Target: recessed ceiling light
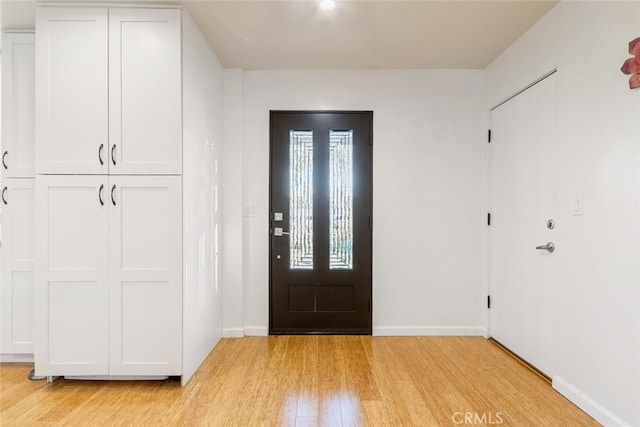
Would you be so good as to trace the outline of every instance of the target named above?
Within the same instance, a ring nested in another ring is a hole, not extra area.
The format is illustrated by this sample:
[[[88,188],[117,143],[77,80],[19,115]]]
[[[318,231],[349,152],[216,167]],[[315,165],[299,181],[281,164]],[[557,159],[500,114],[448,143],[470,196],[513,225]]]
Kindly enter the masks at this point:
[[[336,4],[334,0],[322,0],[319,6],[321,10],[326,11],[331,11],[335,9],[336,8]]]

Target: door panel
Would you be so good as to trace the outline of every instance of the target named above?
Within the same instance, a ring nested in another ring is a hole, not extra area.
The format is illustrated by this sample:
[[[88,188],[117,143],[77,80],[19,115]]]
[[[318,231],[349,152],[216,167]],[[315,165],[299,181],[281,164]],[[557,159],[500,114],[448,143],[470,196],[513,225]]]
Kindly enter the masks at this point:
[[[2,328],[1,332],[0,353],[11,354],[25,354],[33,353],[33,331],[35,319],[34,303],[35,269],[35,236],[34,232],[35,200],[34,179],[5,179],[3,183],[6,188],[2,196],[2,271],[1,275],[2,283],[0,290],[2,294],[1,321]]]
[[[555,75],[552,75],[492,111],[491,169],[490,186],[491,221],[490,234],[490,291],[491,295],[490,324],[491,336],[549,376],[553,374],[551,351],[552,344],[551,301],[554,285],[554,260],[557,254],[535,248],[553,241],[558,230],[547,228],[547,220],[555,218],[554,156],[555,132]]]
[[[108,72],[107,8],[58,8],[38,7],[36,13],[36,54],[38,58],[36,77],[38,84],[36,91],[36,115],[37,119],[36,138],[38,148],[36,152],[36,168],[38,174],[95,174],[108,173],[108,164],[106,160],[108,139]]]
[[[110,126],[110,174],[181,174],[181,31],[179,10],[123,9],[109,9],[109,38]]]
[[[35,173],[35,35],[31,33],[3,33],[2,96],[2,172],[4,177],[33,177]]]
[[[107,358],[106,345],[103,341],[106,337],[106,305],[103,299],[104,290],[100,288],[96,281],[64,281],[58,280],[49,282],[48,291],[48,320],[49,324],[48,333],[48,369],[37,370],[41,374],[52,375],[59,374],[70,375],[107,374]]]
[[[108,229],[107,178],[103,176],[37,176],[36,181],[36,209],[40,214],[36,216],[36,337],[35,361],[37,374],[49,376],[62,375],[108,375],[108,341],[109,337],[108,300]]]
[[[271,112],[271,236],[270,333],[371,333],[371,223],[372,197],[372,112]]]
[[[182,296],[181,210],[181,178],[177,176],[126,176],[118,177],[110,176],[109,181],[110,263],[110,315],[112,328],[110,338],[110,375],[180,375],[181,368]]]

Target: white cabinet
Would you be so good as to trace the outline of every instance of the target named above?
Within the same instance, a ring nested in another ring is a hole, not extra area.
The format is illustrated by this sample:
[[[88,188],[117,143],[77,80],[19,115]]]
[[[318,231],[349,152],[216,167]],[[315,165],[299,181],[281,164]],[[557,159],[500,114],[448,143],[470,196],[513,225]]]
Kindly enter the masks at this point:
[[[36,171],[40,174],[99,174],[108,172],[108,55],[108,10],[104,8],[56,8],[45,7],[36,9],[36,78],[37,82],[36,105]]]
[[[34,152],[35,82],[35,38],[33,33],[4,33],[2,43],[2,146],[0,164],[2,179],[0,206],[2,213],[1,219],[2,245],[0,249],[1,267],[0,298],[0,355],[23,356],[33,353],[35,266],[34,207],[34,180],[35,156]]]
[[[35,129],[35,38],[33,33],[4,33],[2,41],[3,60],[2,65],[2,160],[1,168],[3,177],[33,177],[35,173],[35,156],[34,151]]]
[[[110,176],[109,181],[109,256],[110,318],[110,375],[181,375],[182,290],[181,178],[177,176]]]
[[[222,335],[218,281],[213,282],[214,258],[209,256],[214,238],[213,188],[217,183],[213,141],[219,139],[220,117],[216,117],[222,71],[216,57],[184,9],[176,6],[80,7],[44,3],[36,8],[36,178],[35,371],[37,375],[74,377],[135,378],[181,376],[185,384]],[[184,224],[184,218],[196,219],[197,224]]]
[[[108,374],[108,310],[109,306],[108,279],[108,216],[109,212],[107,178],[99,176],[37,176],[36,181],[37,190],[36,203],[36,232],[38,237],[36,244],[36,321],[38,326],[35,344],[35,363],[40,375],[56,375],[62,372],[68,375]]]
[[[181,37],[180,14],[178,10],[164,9],[147,10],[135,9],[109,9],[109,16],[109,137],[110,174],[181,174]]]
[[[0,354],[33,354],[34,300],[35,266],[34,209],[34,179],[20,179],[10,178],[4,180],[1,192],[2,218],[2,285],[0,289],[1,331]]]
[[[145,176],[38,176],[37,181],[37,260],[36,297],[39,332],[36,344],[36,366],[38,375],[54,376],[181,375],[181,297],[182,285],[180,176],[149,177]]]
[[[37,129],[37,173],[44,174],[181,174],[181,17],[178,9],[155,9],[38,7],[37,12],[37,78],[38,82]]]

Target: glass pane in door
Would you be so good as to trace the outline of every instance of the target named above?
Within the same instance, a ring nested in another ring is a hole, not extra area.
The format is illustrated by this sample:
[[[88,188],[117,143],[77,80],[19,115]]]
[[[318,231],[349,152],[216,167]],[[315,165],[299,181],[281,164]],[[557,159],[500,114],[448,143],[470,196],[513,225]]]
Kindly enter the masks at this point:
[[[290,200],[289,204],[290,222],[290,269],[313,269],[313,131],[307,131],[291,130],[289,136]]]
[[[329,136],[329,179],[330,197],[329,206],[330,226],[329,230],[330,236],[330,256],[329,269],[353,269],[353,152],[353,131],[331,131]]]

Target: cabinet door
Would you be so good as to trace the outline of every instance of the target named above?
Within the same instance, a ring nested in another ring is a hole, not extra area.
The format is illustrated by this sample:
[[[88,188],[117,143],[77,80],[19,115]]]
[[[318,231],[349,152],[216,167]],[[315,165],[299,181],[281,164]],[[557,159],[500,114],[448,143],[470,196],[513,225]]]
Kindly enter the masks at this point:
[[[109,160],[110,174],[181,174],[181,38],[180,11],[176,9],[109,9],[109,50],[110,130]]]
[[[3,177],[33,177],[35,173],[35,37],[33,33],[4,33],[2,43],[3,60],[2,69],[2,168]]]
[[[39,7],[36,12],[36,55],[38,59],[36,66],[36,169],[38,174],[107,174],[108,134],[108,42],[107,8],[93,8]]]
[[[108,375],[108,221],[109,197],[107,177],[103,176],[37,176],[36,181],[36,326],[35,354],[36,370],[38,375]]]
[[[0,249],[2,256],[2,270],[0,290],[2,303],[1,308],[1,346],[0,353],[7,354],[26,354],[33,353],[32,337],[34,324],[34,308],[35,258],[34,215],[35,209],[34,202],[34,179],[5,179],[3,183],[2,200],[2,245]]]
[[[110,375],[181,375],[182,291],[181,195],[181,176],[109,176],[110,264]]]

